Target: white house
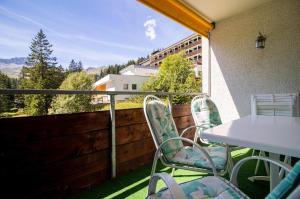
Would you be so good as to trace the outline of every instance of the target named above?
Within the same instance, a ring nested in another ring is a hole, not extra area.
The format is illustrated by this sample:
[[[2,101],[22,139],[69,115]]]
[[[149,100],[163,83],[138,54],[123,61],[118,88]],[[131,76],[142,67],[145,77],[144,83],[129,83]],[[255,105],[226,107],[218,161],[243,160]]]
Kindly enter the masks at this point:
[[[121,74],[109,74],[102,78],[96,82],[95,82],[93,86],[95,90],[102,91],[138,91],[140,90],[143,83],[147,81],[150,76],[153,76],[157,74],[158,70],[153,68],[137,65],[131,65],[127,67],[120,71]],[[106,95],[96,96],[96,102],[101,102],[108,103],[109,101],[109,96]],[[127,99],[131,96],[129,95],[117,95],[115,100],[123,100]]]

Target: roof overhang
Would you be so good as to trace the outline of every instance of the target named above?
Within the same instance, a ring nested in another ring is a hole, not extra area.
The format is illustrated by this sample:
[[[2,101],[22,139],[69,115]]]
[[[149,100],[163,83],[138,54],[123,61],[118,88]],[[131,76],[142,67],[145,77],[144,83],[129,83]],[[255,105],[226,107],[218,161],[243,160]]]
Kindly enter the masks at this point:
[[[180,23],[190,29],[202,35],[203,36],[208,37],[208,34],[211,29],[213,29],[214,25],[209,21],[203,17],[194,9],[186,4],[182,1],[178,0],[137,0],[144,4],[163,14]]]
[[[144,4],[169,17],[203,36],[208,37],[209,31],[214,28],[214,23],[251,9],[256,7],[272,0],[137,0]]]

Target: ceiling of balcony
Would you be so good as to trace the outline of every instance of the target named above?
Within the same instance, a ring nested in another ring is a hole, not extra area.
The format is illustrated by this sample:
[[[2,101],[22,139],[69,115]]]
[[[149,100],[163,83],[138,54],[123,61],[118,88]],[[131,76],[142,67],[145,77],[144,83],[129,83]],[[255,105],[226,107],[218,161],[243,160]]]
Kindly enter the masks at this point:
[[[217,22],[223,19],[228,18],[237,14],[258,6],[261,4],[271,1],[272,0],[182,0],[182,2],[183,2],[195,10],[208,20],[211,22]]]

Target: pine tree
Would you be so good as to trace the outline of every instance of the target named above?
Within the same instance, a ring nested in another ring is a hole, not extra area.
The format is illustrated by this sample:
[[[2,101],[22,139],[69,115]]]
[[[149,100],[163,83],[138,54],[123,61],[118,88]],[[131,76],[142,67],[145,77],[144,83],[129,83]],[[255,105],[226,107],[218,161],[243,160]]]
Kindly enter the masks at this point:
[[[68,70],[69,73],[77,72],[81,72],[83,69],[82,63],[80,60],[77,64],[74,60],[75,59],[72,59],[69,65]]]
[[[52,46],[47,39],[46,36],[41,29],[34,38],[31,43],[30,50],[31,51],[27,58],[26,66],[23,67],[21,73],[21,87],[24,89],[54,89],[58,88],[64,77],[64,71],[60,68],[56,67],[56,58],[51,56],[53,51],[51,50]],[[29,95],[25,97],[25,110],[27,114],[32,115],[40,115],[48,113],[48,109],[51,103],[52,97],[48,95]]]
[[[81,72],[83,70],[83,66],[81,61],[80,60],[77,64],[77,71],[75,72]]]
[[[13,96],[9,95],[0,95],[0,112],[4,112],[9,111],[13,104]],[[5,74],[0,71],[0,89],[8,89],[12,88],[11,85],[10,78]]]
[[[73,60],[75,59],[72,59],[69,65],[68,70],[69,73],[76,72],[77,65],[75,61]]]

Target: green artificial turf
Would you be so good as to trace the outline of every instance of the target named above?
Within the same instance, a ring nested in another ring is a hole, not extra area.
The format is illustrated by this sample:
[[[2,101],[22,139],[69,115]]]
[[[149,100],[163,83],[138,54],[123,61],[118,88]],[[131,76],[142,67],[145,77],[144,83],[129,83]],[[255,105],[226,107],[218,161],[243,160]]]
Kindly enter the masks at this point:
[[[71,198],[76,199],[89,199],[112,198],[145,198],[149,181],[149,176],[151,169],[152,164],[147,166],[119,177],[113,180],[108,181],[103,184],[99,186],[72,196]],[[249,161],[240,169],[238,177],[239,187],[242,191],[252,198],[257,199],[264,198],[268,194],[269,190],[269,182],[258,181],[254,183],[250,182],[247,178],[253,175],[256,162],[254,161]],[[206,176],[206,174],[197,172],[182,170],[176,170],[174,177],[178,183],[187,181]],[[246,157],[251,155],[252,150],[248,149],[241,149],[243,150],[238,150],[232,153],[235,162],[242,158]],[[166,168],[160,165],[158,169],[160,172],[164,172],[171,173],[171,168]],[[163,188],[163,183],[159,181],[159,188]],[[260,174],[263,174],[263,168],[261,163]],[[224,177],[228,179],[228,176],[224,176]]]

